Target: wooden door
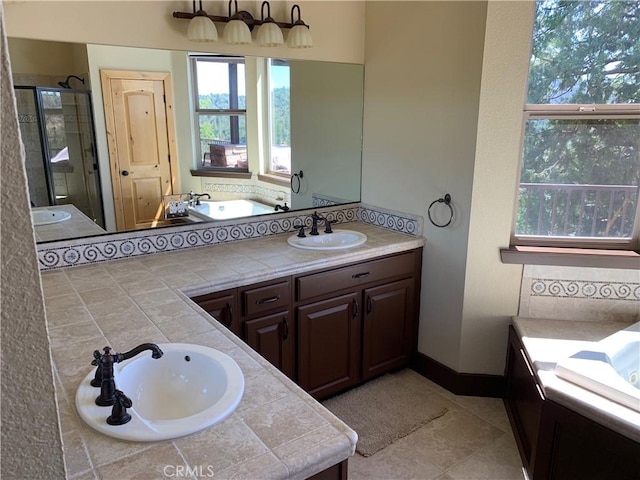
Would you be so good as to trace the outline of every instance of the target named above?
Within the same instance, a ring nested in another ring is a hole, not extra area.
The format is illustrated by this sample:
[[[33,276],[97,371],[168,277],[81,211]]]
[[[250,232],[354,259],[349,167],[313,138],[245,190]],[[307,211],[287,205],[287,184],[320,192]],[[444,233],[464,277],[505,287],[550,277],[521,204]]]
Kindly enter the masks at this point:
[[[294,345],[295,337],[294,326],[289,320],[290,315],[288,311],[284,311],[279,313],[244,322],[245,336],[247,344],[267,360],[291,379],[295,381],[295,350]]]
[[[360,318],[359,293],[349,294],[299,307],[297,311],[298,329],[298,383],[306,391],[317,399],[325,398],[353,386],[359,381],[360,353]]]
[[[414,296],[414,284],[413,279],[407,279],[364,290],[363,349],[363,379],[367,380],[409,363],[412,345],[413,330],[412,326],[413,313],[412,308]]]
[[[172,169],[171,159],[176,158],[175,147],[175,126],[173,116],[171,78],[169,73],[101,70],[101,75],[114,202],[117,231],[151,227],[162,223],[164,216],[162,196],[174,193],[173,188],[177,181],[177,166]]]

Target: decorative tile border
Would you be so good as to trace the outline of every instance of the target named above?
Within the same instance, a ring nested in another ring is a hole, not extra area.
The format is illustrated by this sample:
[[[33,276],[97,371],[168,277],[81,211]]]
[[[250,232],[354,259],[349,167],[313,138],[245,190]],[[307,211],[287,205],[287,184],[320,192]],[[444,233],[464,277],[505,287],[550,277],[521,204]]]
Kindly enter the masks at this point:
[[[252,183],[248,184],[236,183],[231,184],[223,183],[216,183],[206,182],[203,188],[206,193],[230,193],[247,195],[248,194],[270,199],[278,200],[278,197],[284,194],[284,201],[291,203],[289,192],[282,188],[271,188],[266,186],[258,185]]]
[[[311,227],[311,219],[309,213],[291,212],[280,214],[276,217],[264,216],[252,218],[189,225],[167,229],[159,229],[83,238],[72,240],[48,243],[38,245],[39,269],[43,271],[158,253],[211,245],[290,232],[294,231],[294,226],[302,222]],[[422,222],[420,218],[389,211],[354,203],[340,206],[318,209],[320,214],[337,223],[360,221],[414,236],[422,234]]]
[[[622,300],[633,301],[640,302],[640,283],[604,281],[576,280],[563,280],[543,278],[531,278],[531,296],[564,298]]]

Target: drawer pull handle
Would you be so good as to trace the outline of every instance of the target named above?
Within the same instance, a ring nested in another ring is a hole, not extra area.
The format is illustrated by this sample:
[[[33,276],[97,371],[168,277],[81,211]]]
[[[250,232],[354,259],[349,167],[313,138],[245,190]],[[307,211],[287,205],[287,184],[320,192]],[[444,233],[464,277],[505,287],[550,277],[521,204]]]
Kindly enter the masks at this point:
[[[353,274],[352,277],[354,279],[359,279],[366,278],[370,276],[370,272],[362,272],[364,273]]]
[[[258,300],[256,302],[257,305],[261,305],[273,303],[279,300],[281,296],[277,295],[275,296],[266,298]]]
[[[231,327],[233,323],[233,310],[232,306],[230,302],[227,302],[226,304],[226,308],[228,312],[228,320],[225,324],[226,327],[231,328]]]
[[[289,329],[287,317],[288,316],[284,316],[283,319],[283,340],[287,340],[287,339],[289,335]]]

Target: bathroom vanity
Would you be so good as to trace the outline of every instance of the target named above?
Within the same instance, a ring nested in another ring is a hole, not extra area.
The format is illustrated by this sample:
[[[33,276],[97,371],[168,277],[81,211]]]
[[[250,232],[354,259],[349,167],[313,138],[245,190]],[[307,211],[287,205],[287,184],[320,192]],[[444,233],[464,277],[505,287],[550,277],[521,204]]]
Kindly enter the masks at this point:
[[[505,375],[506,379],[505,404],[524,466],[530,479],[571,479],[582,480],[595,479],[637,480],[640,476],[640,413],[559,378],[553,371],[557,362],[628,326],[628,324],[516,318],[510,329]]]
[[[346,478],[346,461],[355,451],[357,434],[299,387],[298,383],[318,398],[359,383],[372,376],[405,363],[414,346],[423,237],[406,235],[355,221],[348,226],[367,235],[369,241],[354,249],[319,252],[289,247],[284,234],[46,272],[42,276],[53,363],[58,383],[58,399],[65,458],[69,477],[88,475],[118,478],[125,476],[160,477],[175,474],[178,468],[197,468],[218,478],[312,478]],[[164,442],[123,442],[97,433],[83,423],[74,410],[72,400],[80,382],[91,370],[92,352],[108,344],[120,352],[144,342],[201,344],[228,354],[241,368],[245,378],[245,394],[234,412],[223,422],[191,435]],[[318,369],[317,362],[327,363]]]
[[[345,265],[337,268],[322,269],[259,283],[197,296],[192,299],[316,399],[325,398],[377,376],[408,364],[417,347],[417,337],[422,247],[410,251]]]

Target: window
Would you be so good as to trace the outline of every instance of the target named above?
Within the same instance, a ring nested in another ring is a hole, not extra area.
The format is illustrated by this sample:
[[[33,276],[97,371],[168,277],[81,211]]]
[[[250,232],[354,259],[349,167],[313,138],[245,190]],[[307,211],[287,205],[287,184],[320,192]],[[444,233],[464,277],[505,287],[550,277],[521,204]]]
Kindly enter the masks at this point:
[[[269,153],[269,161],[265,171],[270,174],[291,176],[291,142],[290,119],[290,71],[289,62],[285,60],[270,59],[268,72],[269,106],[269,136],[270,140]]]
[[[245,79],[245,71],[244,58],[208,56],[195,56],[191,58],[194,83],[196,129],[198,133],[197,150],[199,161],[198,169],[248,172]]]
[[[574,1],[546,0],[537,2],[529,76],[527,101],[524,114],[524,136],[519,190],[513,244],[526,245],[638,249],[640,225],[638,203],[640,184],[640,45],[640,1]]]

